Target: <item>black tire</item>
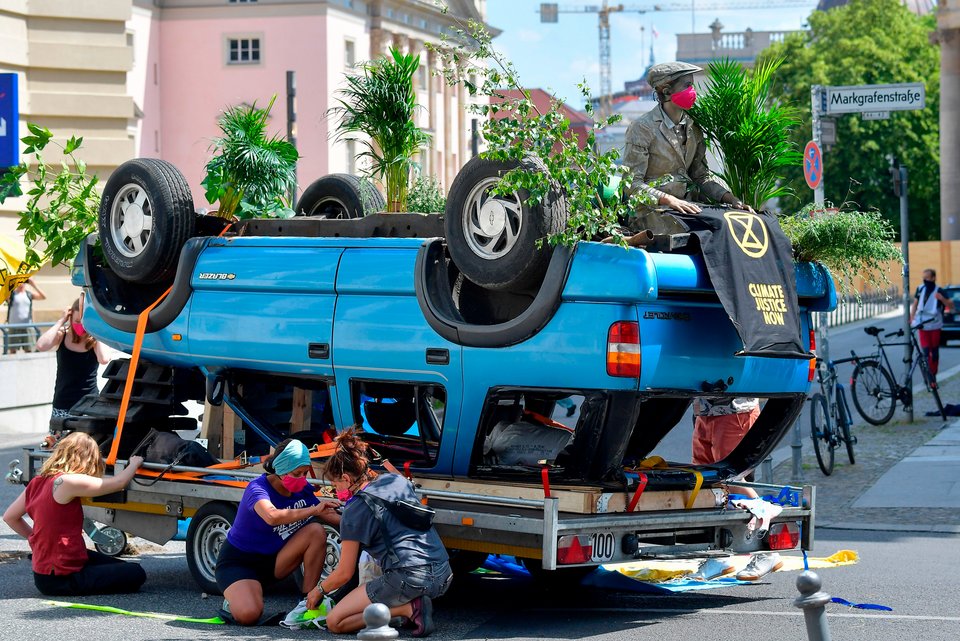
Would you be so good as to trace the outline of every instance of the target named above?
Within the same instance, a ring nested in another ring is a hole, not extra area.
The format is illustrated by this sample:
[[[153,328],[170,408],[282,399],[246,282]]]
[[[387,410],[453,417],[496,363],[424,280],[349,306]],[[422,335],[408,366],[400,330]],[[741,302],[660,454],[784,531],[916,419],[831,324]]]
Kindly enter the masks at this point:
[[[215,570],[221,547],[226,540],[226,535],[237,514],[237,505],[223,502],[210,502],[202,506],[193,517],[187,532],[186,547],[186,555],[188,567],[194,579],[206,594],[223,594],[216,583]]]
[[[342,543],[339,533],[335,528],[325,524],[324,529],[327,535],[326,554],[320,580],[327,578],[340,562]],[[359,576],[356,570],[350,580],[342,586],[328,594],[337,603],[350,592],[359,585]],[[294,570],[292,577],[298,588],[302,587],[304,575],[302,564]]]
[[[296,216],[311,216],[329,219],[346,219],[361,218],[367,213],[375,213],[385,210],[385,200],[376,187],[369,181],[365,183],[355,176],[347,174],[332,174],[317,179],[307,187],[296,206]]]
[[[100,528],[100,534],[108,537],[112,540],[107,544],[94,542],[94,546],[97,551],[105,555],[113,557],[120,557],[127,548],[128,540],[127,534],[120,529],[110,526]]]
[[[847,412],[849,412],[845,390],[842,386],[838,385],[835,390],[839,424],[850,464],[855,464],[855,458],[854,445],[856,441],[851,432],[852,419]]]
[[[536,243],[564,229],[568,215],[566,200],[560,186],[554,182],[545,198],[535,206],[527,206],[527,193],[522,191],[509,197],[495,197],[489,193],[500,177],[521,164],[515,161],[501,162],[474,157],[462,168],[454,180],[448,195],[445,213],[446,241],[453,261],[467,279],[483,287],[498,290],[527,291],[536,288],[542,280],[551,256],[551,250],[545,242],[538,248]],[[545,167],[540,159],[529,157],[523,161],[523,167],[545,174]],[[481,220],[487,223],[485,230]]]
[[[836,446],[835,440],[832,435],[832,428],[826,400],[823,395],[818,393],[811,398],[810,416],[811,422],[811,434],[815,453],[818,464],[824,475],[831,476],[834,466],[834,450]]]
[[[854,404],[859,414],[869,423],[876,425],[881,425],[886,423],[893,417],[896,406],[895,386],[892,378],[888,371],[875,360],[860,361],[855,367],[851,380],[851,388]]]
[[[173,165],[163,160],[145,158],[126,161],[112,173],[105,186],[99,210],[98,230],[105,258],[111,269],[123,279],[133,283],[146,284],[170,281],[174,276],[182,247],[195,233],[195,216],[193,200],[187,181]]]

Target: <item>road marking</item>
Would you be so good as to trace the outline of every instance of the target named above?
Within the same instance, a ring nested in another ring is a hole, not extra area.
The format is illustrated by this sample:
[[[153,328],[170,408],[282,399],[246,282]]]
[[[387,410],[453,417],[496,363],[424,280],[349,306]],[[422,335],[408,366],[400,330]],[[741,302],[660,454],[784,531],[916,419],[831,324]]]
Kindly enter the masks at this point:
[[[615,613],[672,614],[714,614],[744,616],[749,615],[770,616],[801,617],[804,613],[798,609],[797,611],[762,611],[719,609],[644,608],[563,608],[565,613],[575,612],[588,613]],[[960,617],[889,614],[880,614],[864,611],[860,613],[830,611],[827,618],[874,618],[894,620],[907,620],[953,622],[960,622]],[[544,609],[532,610],[540,612],[556,612],[556,610]]]

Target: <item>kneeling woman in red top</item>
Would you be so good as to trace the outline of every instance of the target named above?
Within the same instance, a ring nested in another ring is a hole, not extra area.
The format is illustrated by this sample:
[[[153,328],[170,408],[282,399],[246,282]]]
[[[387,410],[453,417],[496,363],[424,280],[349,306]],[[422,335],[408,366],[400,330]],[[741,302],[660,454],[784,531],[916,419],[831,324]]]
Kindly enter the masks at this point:
[[[60,441],[40,470],[40,474],[29,482],[25,490],[6,510],[2,518],[14,531],[28,540],[31,548],[35,585],[41,593],[50,596],[61,596],[126,593],[137,591],[147,578],[140,564],[119,560],[86,548],[82,533],[83,515],[80,497],[97,497],[122,490],[132,479],[143,461],[142,457],[132,455],[126,468],[115,476],[103,478],[104,462],[97,444],[88,434],[72,433]],[[28,514],[33,522],[32,527],[24,518]]]

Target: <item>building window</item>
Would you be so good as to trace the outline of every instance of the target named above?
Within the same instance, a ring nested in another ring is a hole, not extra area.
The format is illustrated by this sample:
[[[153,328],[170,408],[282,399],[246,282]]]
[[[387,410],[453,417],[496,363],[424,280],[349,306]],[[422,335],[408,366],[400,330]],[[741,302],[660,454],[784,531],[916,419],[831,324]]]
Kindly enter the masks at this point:
[[[423,90],[427,90],[427,82],[428,76],[427,69],[425,65],[421,65],[418,67],[417,76],[419,89]]]
[[[426,382],[394,382],[351,379],[351,395],[355,423],[363,427],[360,432],[364,441],[373,447],[381,456],[394,460],[411,461],[414,467],[431,467],[435,461],[440,448],[446,408],[446,393],[442,386]]]
[[[391,20],[394,16],[394,10],[391,8],[387,8],[386,13],[386,17]]]
[[[419,27],[425,31],[428,27],[428,23],[426,19],[420,17],[419,22]]]
[[[259,38],[228,38],[228,64],[259,64],[261,60],[261,43]]]
[[[344,44],[344,59],[346,67],[351,68],[355,66],[356,62],[356,51],[355,42],[349,39],[345,39]]]

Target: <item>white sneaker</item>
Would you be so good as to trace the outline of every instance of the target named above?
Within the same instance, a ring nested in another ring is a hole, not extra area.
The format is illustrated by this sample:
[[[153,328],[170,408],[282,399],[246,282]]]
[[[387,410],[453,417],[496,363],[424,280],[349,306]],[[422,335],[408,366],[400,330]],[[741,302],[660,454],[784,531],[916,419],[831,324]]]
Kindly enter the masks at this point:
[[[738,580],[749,581],[756,581],[771,572],[778,570],[783,566],[783,562],[779,554],[775,553],[762,553],[754,554],[746,567],[735,575]]]
[[[733,573],[735,569],[733,562],[728,558],[709,558],[702,561],[697,570],[687,578],[697,580],[710,580],[715,578]]]

